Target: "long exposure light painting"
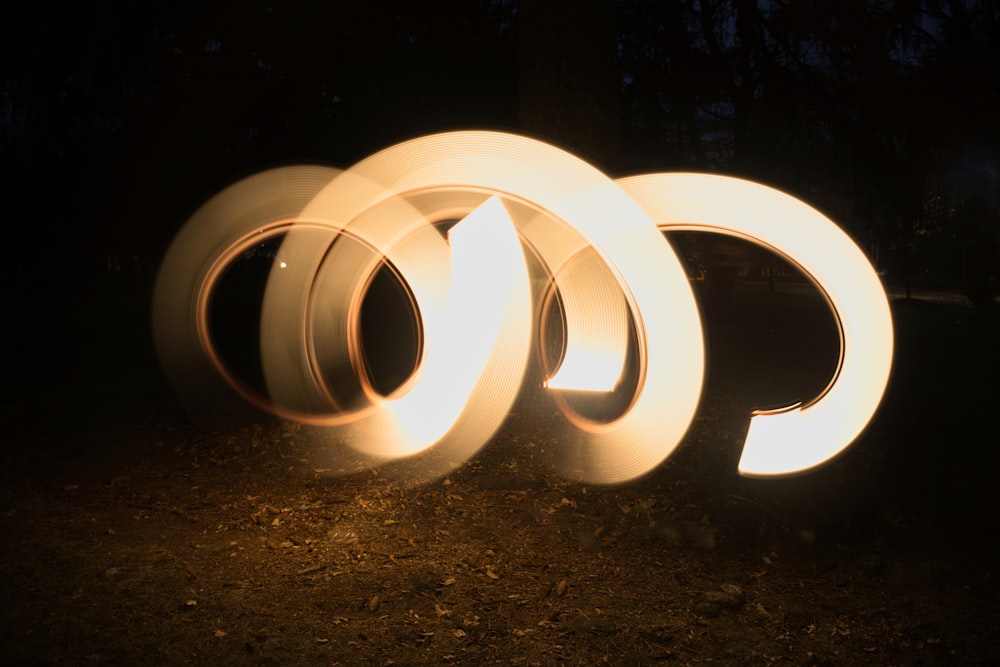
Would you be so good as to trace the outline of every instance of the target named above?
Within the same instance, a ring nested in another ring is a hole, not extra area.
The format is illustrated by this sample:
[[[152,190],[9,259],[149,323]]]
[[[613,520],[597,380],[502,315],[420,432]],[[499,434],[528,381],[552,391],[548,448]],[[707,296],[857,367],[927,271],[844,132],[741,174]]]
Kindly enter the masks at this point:
[[[589,420],[558,401],[577,430],[555,463],[562,475],[593,483],[620,483],[650,472],[676,449],[695,416],[703,384],[705,351],[698,307],[684,269],[662,232],[677,229],[732,235],[761,245],[797,264],[826,297],[840,332],[839,365],[823,393],[782,409],[753,413],[739,466],[741,474],[761,477],[797,474],[828,462],[852,443],[872,419],[887,384],[893,355],[891,316],[882,286],[862,252],[833,222],[794,197],[745,180],[701,174],[649,174],[615,181],[583,161],[550,145],[515,135],[490,132],[455,132],[424,137],[385,149],[345,171],[305,166],[280,168],[245,179],[215,196],[190,218],[165,256],[155,287],[153,315],[157,349],[167,375],[181,394],[198,403],[231,392],[283,418],[330,428],[332,435],[375,462],[409,460],[424,478],[442,475],[476,453],[505,421],[521,389],[534,347],[545,334],[542,305],[558,295],[565,334],[558,367],[547,370],[544,386],[555,395],[609,393],[621,384],[631,343],[638,359],[634,390],[623,413],[608,421]],[[283,239],[264,292],[260,323],[260,355],[267,395],[250,390],[222,363],[208,326],[210,298],[223,272],[243,252],[264,239]],[[398,388],[383,396],[371,384],[359,332],[361,304],[376,272],[388,266],[405,288],[417,323],[420,350],[414,370]],[[536,281],[531,266],[539,266],[545,279]]]

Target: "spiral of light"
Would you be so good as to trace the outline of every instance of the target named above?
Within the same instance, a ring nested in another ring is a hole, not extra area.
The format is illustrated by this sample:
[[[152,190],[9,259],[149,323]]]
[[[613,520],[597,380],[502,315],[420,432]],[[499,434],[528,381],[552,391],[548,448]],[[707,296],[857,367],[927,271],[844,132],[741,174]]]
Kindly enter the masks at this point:
[[[545,336],[544,313],[558,300],[563,332],[562,353],[543,381],[577,431],[555,460],[562,474],[593,483],[618,483],[643,475],[664,461],[680,443],[697,410],[704,373],[704,347],[697,305],[679,260],[661,234],[668,229],[691,229],[739,236],[778,252],[800,266],[828,298],[842,337],[839,369],[822,395],[782,411],[754,414],[740,466],[743,475],[789,475],[824,463],[853,441],[872,417],[886,385],[892,356],[891,323],[882,287],[861,252],[832,222],[793,197],[747,181],[695,174],[654,174],[615,181],[568,153],[538,141],[496,132],[456,132],[424,137],[390,147],[343,172],[315,167],[282,168],[243,180],[210,200],[186,224],[165,256],[154,294],[153,316],[158,352],[169,377],[191,401],[204,405],[227,391],[287,419],[323,426],[373,462],[408,461],[413,478],[437,477],[475,454],[504,422],[520,390],[537,336]],[[249,390],[226,366],[214,346],[206,315],[219,278],[240,253],[261,239],[283,238],[263,294],[259,339],[266,395]],[[366,371],[369,361],[359,335],[361,306],[376,272],[390,269],[405,289],[418,331],[418,354],[412,374],[386,396],[375,389]],[[619,391],[631,345],[638,364],[625,410],[607,421],[584,419],[562,397]],[[534,281],[527,257],[545,274]]]

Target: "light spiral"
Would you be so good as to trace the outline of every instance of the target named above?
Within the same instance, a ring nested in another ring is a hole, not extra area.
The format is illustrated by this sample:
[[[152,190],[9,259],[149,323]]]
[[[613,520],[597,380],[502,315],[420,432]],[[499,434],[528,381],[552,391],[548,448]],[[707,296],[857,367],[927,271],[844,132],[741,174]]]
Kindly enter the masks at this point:
[[[424,137],[390,147],[343,171],[317,167],[286,167],[256,175],[224,190],[198,210],[177,236],[163,261],[154,294],[154,332],[164,370],[181,393],[200,403],[231,393],[287,419],[331,428],[338,438],[373,461],[410,461],[421,479],[439,476],[473,456],[505,421],[520,391],[539,336],[545,336],[544,313],[557,299],[564,335],[558,367],[546,369],[545,388],[556,396],[613,391],[621,382],[632,345],[637,360],[630,400],[622,413],[606,421],[588,420],[557,400],[577,429],[574,441],[564,443],[556,464],[561,474],[590,483],[620,483],[650,472],[675,450],[695,417],[704,377],[704,346],[698,307],[682,265],[662,234],[669,229],[696,229],[741,237],[772,249],[799,265],[827,297],[841,333],[841,356],[836,375],[822,395],[781,411],[754,415],[740,465],[743,475],[790,475],[822,464],[847,447],[871,420],[887,384],[892,355],[892,325],[884,292],[868,261],[844,233],[820,213],[786,194],[747,181],[700,174],[653,174],[614,181],[590,165],[555,147],[519,136],[492,132],[455,132]],[[267,396],[249,390],[227,369],[213,345],[207,314],[212,293],[224,269],[252,243],[283,237],[264,292],[260,323],[260,357]],[[414,372],[386,396],[373,387],[359,334],[361,305],[375,274],[387,267],[405,289],[416,322],[418,347]]]

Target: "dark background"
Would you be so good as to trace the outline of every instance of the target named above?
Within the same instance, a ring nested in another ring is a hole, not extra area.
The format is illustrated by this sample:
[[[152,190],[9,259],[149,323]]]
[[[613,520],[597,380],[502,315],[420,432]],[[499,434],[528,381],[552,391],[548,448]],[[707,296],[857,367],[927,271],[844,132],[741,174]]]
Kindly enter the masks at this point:
[[[431,132],[477,128],[518,132],[563,146],[616,176],[661,170],[695,170],[734,174],[785,189],[825,212],[851,235],[878,269],[896,302],[897,362],[891,387],[900,416],[922,405],[921,419],[890,427],[923,437],[919,456],[910,456],[905,437],[879,447],[888,462],[899,451],[922,470],[933,470],[937,443],[953,435],[970,448],[955,485],[990,459],[993,428],[981,407],[995,401],[996,347],[989,320],[1000,252],[1000,4],[959,0],[924,2],[590,2],[515,0],[341,3],[297,0],[288,2],[40,3],[7,6],[3,11],[0,71],[0,178],[3,185],[3,280],[8,338],[3,407],[11,428],[99,429],[128,402],[169,396],[152,347],[148,302],[158,264],[173,236],[197,207],[222,188],[261,169],[306,161],[343,167],[393,143]],[[725,368],[747,400],[768,405],[768,373],[794,374],[816,365],[821,388],[831,353],[808,336],[805,326],[777,307],[769,320],[761,303],[732,301],[734,275],[777,266],[738,244],[705,234],[673,241],[704,279],[698,287],[707,319],[710,385]],[[946,327],[952,311],[898,311],[932,298],[949,308],[973,307],[962,327]],[[255,324],[234,322],[237,333]]]
[[[128,3],[117,2],[9,4],[4,10],[0,59],[0,138],[6,246],[3,274],[23,287],[71,282],[108,273],[152,272],[173,234],[198,204],[226,185],[266,166],[309,161],[344,166],[400,140],[438,131],[468,128],[503,129],[540,137],[587,157],[614,175],[676,169],[720,171],[766,182],[804,198],[845,226],[894,285],[962,289],[975,273],[995,272],[1000,183],[998,3],[963,0],[856,2],[542,2],[509,0],[342,3],[296,0],[288,2]]]
[[[0,273],[4,329],[0,485],[5,531],[2,587],[17,593],[3,638],[9,655],[51,654],[77,660],[116,609],[124,610],[101,641],[114,648],[116,628],[159,628],[162,618],[135,624],[160,589],[133,584],[150,597],[76,598],[69,594],[110,571],[104,561],[106,533],[77,542],[65,536],[90,531],[93,516],[120,511],[127,526],[137,501],[151,511],[190,503],[192,469],[203,489],[233,498],[189,510],[209,526],[260,485],[278,498],[313,484],[283,471],[291,442],[272,445],[266,461],[248,457],[243,471],[222,466],[249,427],[204,437],[190,426],[158,369],[149,326],[149,298],[158,265],[174,235],[198,206],[225,186],[265,168],[303,162],[343,167],[397,142],[436,131],[495,128],[541,138],[581,155],[614,176],[666,170],[711,171],[762,181],[800,197],[839,223],[868,255],[888,286],[896,331],[894,370],[884,404],[863,437],[837,463],[792,480],[740,480],[734,470],[750,408],[813,393],[828,377],[833,331],[821,300],[788,273],[774,292],[763,280],[749,293],[733,276],[762,265],[760,254],[719,238],[676,238],[675,247],[706,272],[700,288],[709,353],[707,390],[690,438],[670,462],[638,484],[577,495],[581,514],[618,510],[620,498],[651,494],[676,501],[681,518],[720,532],[719,551],[685,553],[672,567],[685,576],[760,588],[758,549],[775,533],[804,551],[795,595],[775,585],[764,607],[794,598],[818,617],[863,617],[866,637],[888,637],[910,627],[913,637],[876,657],[902,664],[988,664],[1000,654],[996,642],[997,418],[1000,322],[991,299],[1000,271],[1000,2],[963,0],[886,0],[881,2],[705,0],[701,2],[490,0],[358,3],[248,0],[241,2],[8,3],[0,11],[0,191],[3,195]],[[619,558],[640,561],[635,584],[616,593],[626,612],[654,591],[664,610],[695,584],[659,587],[647,572],[660,553],[675,554],[677,535],[648,540],[642,530],[624,529]],[[493,524],[507,495],[487,485],[501,469],[476,462],[455,478],[481,526]],[[164,525],[121,546],[134,571],[170,572],[144,551],[170,537],[181,555],[202,525]],[[766,634],[778,627],[809,627],[786,614],[763,620],[749,603],[732,622]],[[454,510],[441,485],[414,490],[436,513],[423,527],[437,528]],[[868,643],[838,657],[788,654],[793,664],[859,664]],[[539,539],[556,561],[577,547],[538,522]],[[463,559],[481,543],[459,531],[442,548]],[[332,478],[308,492],[328,499],[358,481]],[[510,433],[485,463],[526,449]],[[748,664],[763,636],[747,634],[748,650],[722,664]],[[372,598],[360,587],[350,612],[353,624]],[[295,610],[282,579],[266,590]],[[137,481],[116,486],[114,470],[124,465]],[[509,484],[525,489],[538,482],[511,472]],[[718,658],[715,640],[705,640],[702,659]],[[546,481],[556,503],[572,492]],[[532,526],[537,522],[523,506],[510,510]],[[122,661],[153,654],[121,649]],[[521,651],[511,634],[494,642]],[[243,665],[242,640],[228,659]],[[936,639],[927,653],[917,640]]]
[[[4,8],[0,87],[0,177],[4,194],[3,280],[8,338],[3,405],[12,425],[64,423],[67,432],[117,410],[120,399],[167,394],[150,341],[149,296],[159,261],[177,230],[202,202],[239,178],[276,165],[311,162],[344,167],[395,142],[432,132],[475,127],[513,131],[553,142],[589,159],[613,175],[680,169],[730,173],[773,185],[805,199],[843,226],[870,258],[895,297],[945,298],[952,306],[978,304],[976,316],[989,319],[996,279],[1000,222],[1000,9],[996,2],[752,2],[721,0],[698,3],[532,1],[339,3],[298,0],[290,2],[29,4]],[[916,378],[906,390],[924,400],[956,381],[974,406],[994,400],[995,349],[985,328],[975,334],[982,351],[956,330],[898,334],[898,344],[919,345],[928,364],[938,355],[963,354],[961,363],[938,361],[938,370]],[[756,338],[742,335],[734,310],[713,312],[732,295],[734,274],[761,266],[759,256],[717,238],[677,239],[677,246],[704,269],[708,333],[736,351],[714,350],[715,359],[753,355]],[[963,428],[981,439],[980,415],[966,415]],[[977,368],[977,385],[953,376],[966,364]],[[949,429],[950,419],[935,419],[926,414],[936,429]],[[898,363],[893,388],[903,387]]]
[[[264,0],[251,2],[49,3],[9,4],[0,12],[0,173],[4,254],[0,272],[9,317],[8,396],[38,386],[43,392],[65,378],[112,377],[112,364],[156,372],[149,334],[149,296],[158,264],[177,231],[196,208],[225,186],[262,169],[305,161],[344,167],[396,142],[433,132],[473,128],[512,131],[544,139],[587,158],[613,176],[664,170],[696,170],[731,174],[766,183],[800,197],[839,223],[867,254],[894,295],[941,291],[986,305],[996,286],[1000,224],[1000,14],[998,3],[963,0],[860,2],[653,2],[500,0],[354,3]],[[674,239],[714,301],[726,302],[735,273],[775,267],[732,241],[706,235]]]

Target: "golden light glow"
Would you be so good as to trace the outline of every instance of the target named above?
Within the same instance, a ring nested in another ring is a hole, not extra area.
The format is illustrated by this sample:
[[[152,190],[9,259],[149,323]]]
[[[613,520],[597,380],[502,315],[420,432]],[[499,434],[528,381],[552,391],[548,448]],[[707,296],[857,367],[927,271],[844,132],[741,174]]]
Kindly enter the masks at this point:
[[[494,132],[457,132],[424,137],[388,148],[343,172],[312,167],[276,169],[243,181],[217,195],[193,216],[169,249],[157,281],[153,312],[157,346],[166,371],[176,386],[202,404],[228,388],[255,405],[287,418],[324,427],[373,461],[406,460],[413,480],[436,477],[468,459],[494,435],[516,400],[539,332],[543,305],[558,295],[565,337],[562,358],[543,383],[554,394],[611,392],[621,383],[632,335],[638,352],[638,379],[625,411],[609,422],[588,421],[557,400],[578,433],[555,460],[561,473],[591,483],[619,483],[650,472],[675,450],[695,416],[703,381],[704,349],[697,304],[680,262],[662,236],[664,229],[692,229],[740,236],[778,252],[801,266],[828,298],[842,333],[841,363],[827,390],[801,407],[753,415],[740,466],[741,474],[763,476],[791,474],[822,464],[847,447],[871,419],[885,388],[892,354],[892,329],[884,293],[864,255],[831,221],[790,196],[746,181],[694,174],[654,174],[615,181],[570,154],[532,139]],[[223,364],[207,325],[210,298],[224,270],[256,242],[283,238],[263,294],[260,328],[260,356],[267,396],[251,391]],[[419,354],[414,372],[386,397],[372,386],[360,332],[361,306],[377,271],[390,269],[406,290],[419,330]],[[546,278],[532,281],[524,253],[533,256]]]
[[[893,354],[893,327],[888,302],[878,277],[861,251],[840,228],[816,210],[788,195],[765,186],[738,179],[700,174],[652,174],[618,181],[665,230],[676,229],[708,231],[741,237],[771,249],[796,264],[826,296],[840,331],[841,343],[840,363],[829,385],[819,397],[804,397],[804,404],[753,414],[739,465],[740,473],[747,476],[778,476],[798,473],[825,463],[843,451],[860,434],[875,413],[888,382]]]
[[[567,331],[567,343],[561,363],[552,376],[546,379],[545,386],[551,389],[578,390],[605,392],[613,390],[622,376],[627,340],[629,311],[619,282],[609,270],[605,261],[591,247],[579,251],[576,256],[561,263],[561,270],[553,279],[559,293]],[[540,241],[541,227],[530,238]]]
[[[424,357],[417,372],[418,380],[389,398],[378,400],[378,410],[355,425],[348,432],[349,443],[362,452],[387,459],[416,454],[434,445],[443,445],[452,450],[462,447],[465,459],[486,442],[507,415],[519,389],[528,357],[531,329],[531,298],[527,271],[519,241],[500,201],[492,197],[447,233],[451,254],[445,277],[413,290],[420,295],[442,287],[441,292],[417,299],[427,343]],[[453,443],[442,442],[454,430]]]
[[[209,331],[207,310],[210,297],[224,269],[244,251],[292,227],[294,218],[340,171],[332,168],[312,166],[293,166],[267,171],[249,177],[220,192],[199,208],[175,237],[161,263],[153,291],[152,318],[154,340],[163,370],[187,408],[195,415],[209,418],[234,390],[246,401],[261,409],[271,409],[267,398],[249,391],[222,362]]]

